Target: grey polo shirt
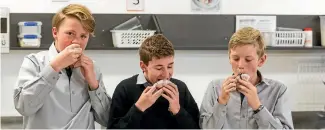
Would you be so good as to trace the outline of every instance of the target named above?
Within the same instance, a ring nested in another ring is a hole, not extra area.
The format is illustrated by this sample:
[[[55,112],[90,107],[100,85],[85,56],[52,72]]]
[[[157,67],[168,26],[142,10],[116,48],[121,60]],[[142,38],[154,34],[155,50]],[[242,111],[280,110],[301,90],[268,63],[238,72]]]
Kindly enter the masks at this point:
[[[108,116],[111,99],[107,94],[102,79],[102,75],[96,66],[95,68],[96,72],[96,77],[99,82],[99,88],[91,92],[88,88],[88,84],[81,73],[79,68],[73,69],[70,81],[64,68],[59,72],[54,71],[54,70],[49,63],[53,60],[58,53],[53,43],[48,51],[44,51],[34,54],[27,55],[24,59],[20,69],[14,92],[14,104],[17,111],[24,116],[23,124],[23,128],[28,129],[47,129],[45,128],[54,129],[94,129],[94,120],[105,127],[108,121]]]
[[[293,129],[293,125],[290,107],[288,100],[288,94],[287,87],[283,84],[277,81],[271,79],[263,78],[259,71],[258,74],[262,79],[261,81],[257,86],[258,96],[261,102],[265,107],[259,112],[255,115],[252,109],[248,104],[246,96],[241,103],[241,97],[239,91],[234,91],[230,93],[230,98],[226,105],[219,104],[217,100],[221,93],[221,89],[224,79],[220,80],[214,80],[211,82],[209,84],[202,102],[200,110],[200,126],[204,129],[258,129]]]

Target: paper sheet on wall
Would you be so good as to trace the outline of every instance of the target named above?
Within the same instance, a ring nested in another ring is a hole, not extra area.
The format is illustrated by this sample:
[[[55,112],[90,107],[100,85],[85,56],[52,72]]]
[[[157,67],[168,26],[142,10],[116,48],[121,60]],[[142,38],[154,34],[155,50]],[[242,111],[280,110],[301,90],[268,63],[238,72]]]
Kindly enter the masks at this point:
[[[126,0],[127,4],[126,2],[126,7],[127,11],[143,11],[144,9],[144,3],[145,5],[144,0]]]
[[[275,32],[276,30],[276,16],[236,16],[236,30],[237,30],[243,27],[252,27],[257,29],[261,31],[262,32]]]
[[[236,16],[236,31],[244,27],[252,27],[258,29],[262,34],[263,35],[266,46],[272,46],[273,42],[274,43],[276,27],[276,16]]]

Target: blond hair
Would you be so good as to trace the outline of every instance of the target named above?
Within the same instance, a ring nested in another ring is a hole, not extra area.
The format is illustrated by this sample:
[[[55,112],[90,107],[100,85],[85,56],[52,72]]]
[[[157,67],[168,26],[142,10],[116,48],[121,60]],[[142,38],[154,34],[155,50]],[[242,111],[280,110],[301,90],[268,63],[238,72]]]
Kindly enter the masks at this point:
[[[161,34],[157,34],[147,38],[148,39],[144,40],[139,49],[140,60],[144,62],[147,66],[149,62],[150,61],[154,58],[158,58],[158,59],[170,56],[174,56],[174,49],[172,44],[166,37]]]
[[[229,42],[228,49],[228,50],[229,55],[232,48],[233,49],[237,47],[237,46],[250,45],[255,45],[253,46],[257,47],[257,53],[259,57],[263,56],[265,53],[265,43],[262,35],[260,31],[251,27],[244,27],[235,32],[232,36]]]
[[[63,20],[67,17],[72,17],[78,19],[81,23],[84,29],[88,32],[93,36],[94,36],[95,22],[95,21],[89,9],[86,7],[82,5],[76,4],[69,4],[69,5],[60,10],[53,16],[52,23],[52,27],[55,27],[59,29],[59,27]]]

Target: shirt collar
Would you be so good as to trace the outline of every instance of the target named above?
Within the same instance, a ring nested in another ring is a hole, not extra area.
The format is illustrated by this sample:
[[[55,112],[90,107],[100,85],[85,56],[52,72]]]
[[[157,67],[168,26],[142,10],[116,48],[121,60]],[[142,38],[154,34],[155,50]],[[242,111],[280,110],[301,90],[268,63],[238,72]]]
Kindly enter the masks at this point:
[[[148,82],[143,73],[139,73],[137,79],[137,83],[135,84],[140,85],[144,85],[145,87],[150,86],[151,86],[153,85],[149,82]]]
[[[269,81],[265,78],[263,76],[259,70],[257,72],[258,77],[260,77],[261,81],[256,85],[257,89],[257,93],[259,93],[266,87],[270,85]]]
[[[49,52],[49,62],[50,62],[59,54],[55,46],[54,42],[53,42],[50,47],[49,50],[48,54]]]
[[[270,85],[268,81],[267,82],[266,77],[265,79],[259,70],[257,71],[257,75],[259,78],[260,76],[261,82],[257,84],[264,83],[267,85]]]

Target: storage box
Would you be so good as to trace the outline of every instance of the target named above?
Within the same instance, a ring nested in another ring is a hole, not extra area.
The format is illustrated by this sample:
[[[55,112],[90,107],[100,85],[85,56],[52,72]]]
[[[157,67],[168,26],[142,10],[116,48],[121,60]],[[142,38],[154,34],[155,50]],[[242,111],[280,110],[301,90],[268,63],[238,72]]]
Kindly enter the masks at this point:
[[[22,21],[24,22],[20,22],[18,23],[19,29],[19,34],[41,34],[41,30],[42,22],[38,21]]]
[[[37,34],[28,34],[23,35],[18,35],[18,38],[20,47],[31,47],[36,48],[40,47],[41,37],[41,35]]]

